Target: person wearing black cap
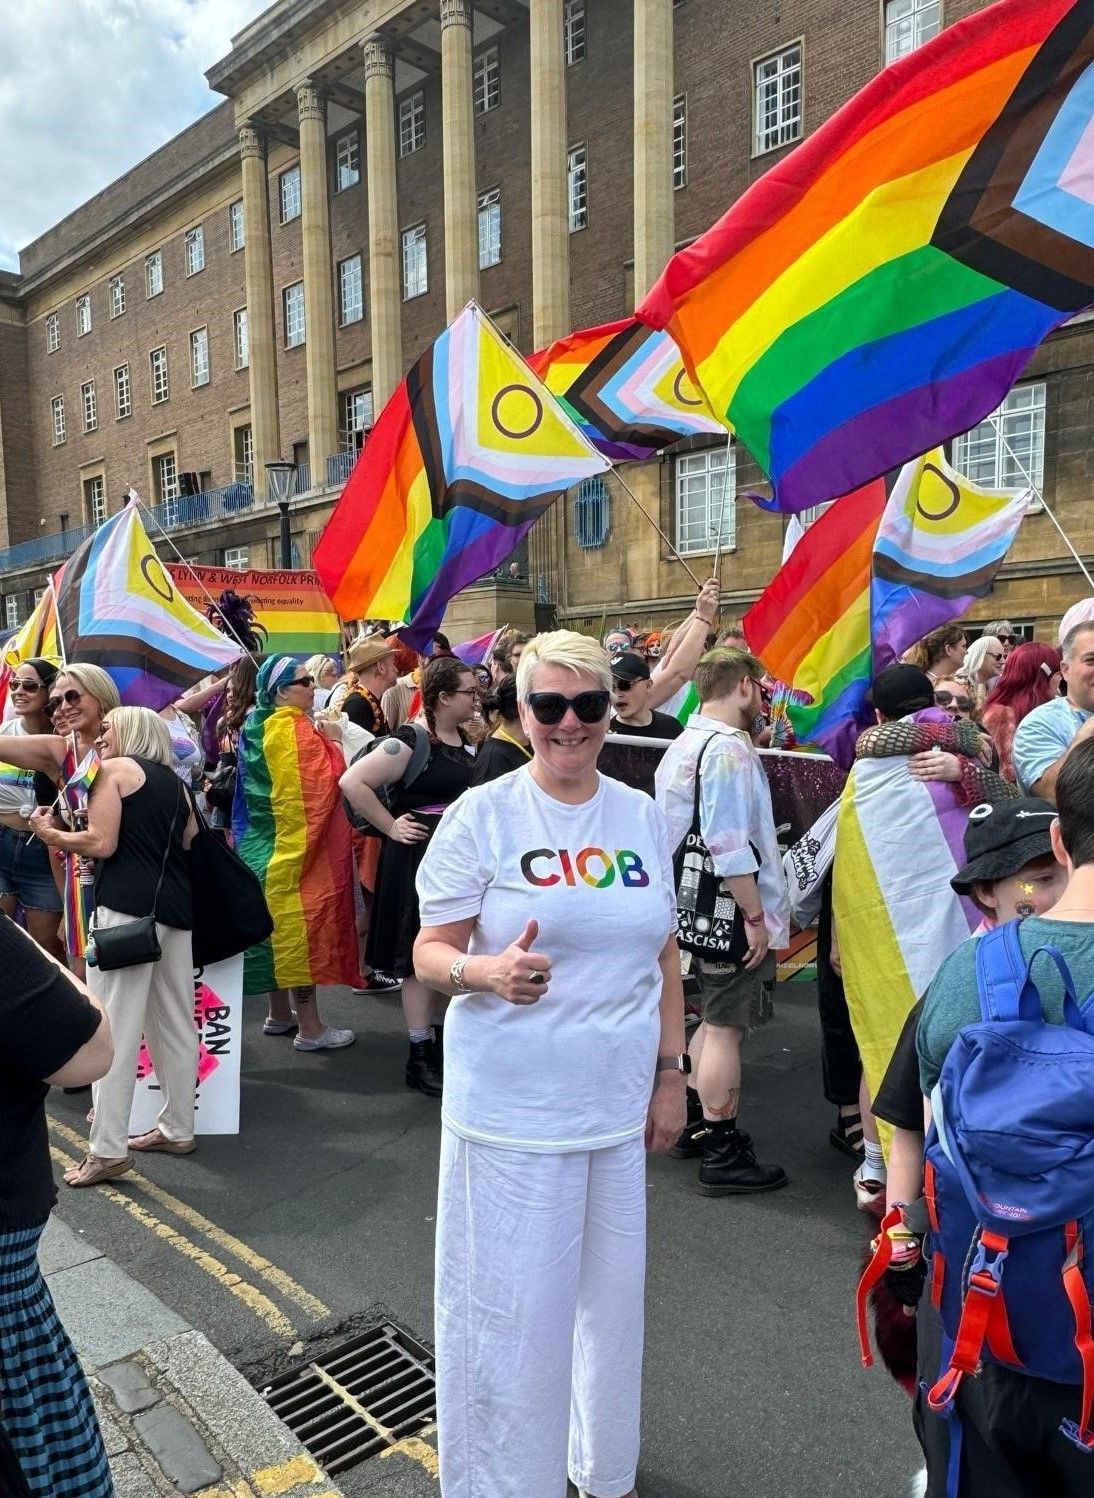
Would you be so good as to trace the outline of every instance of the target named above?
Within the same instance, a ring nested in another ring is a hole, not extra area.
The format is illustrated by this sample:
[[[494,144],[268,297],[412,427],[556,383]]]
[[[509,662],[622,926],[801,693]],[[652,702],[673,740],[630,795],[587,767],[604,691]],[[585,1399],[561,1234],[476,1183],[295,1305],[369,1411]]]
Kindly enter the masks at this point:
[[[652,688],[651,671],[646,659],[635,651],[625,651],[611,657],[612,685],[612,715],[609,732],[668,740],[678,738],[684,727],[677,719],[650,707]]]

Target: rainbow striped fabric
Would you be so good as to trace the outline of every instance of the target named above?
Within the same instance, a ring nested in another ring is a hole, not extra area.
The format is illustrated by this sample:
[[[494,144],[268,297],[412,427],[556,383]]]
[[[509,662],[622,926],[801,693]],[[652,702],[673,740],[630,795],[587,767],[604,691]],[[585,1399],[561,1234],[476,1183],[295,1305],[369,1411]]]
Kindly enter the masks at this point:
[[[249,599],[258,622],[266,629],[265,654],[287,653],[306,657],[317,654],[337,654],[341,648],[341,624],[315,572],[301,569],[261,571],[167,563],[167,569],[178,592],[201,614],[228,588]]]
[[[631,318],[569,334],[527,360],[591,444],[614,461],[646,459],[659,449],[688,436],[713,433],[724,435],[727,428],[715,418],[685,369],[679,349],[670,337]]]
[[[1094,13],[1088,0],[999,0],[891,65],[791,154],[762,176],[708,232],[674,256],[636,315],[671,333],[712,409],[724,416],[772,479],[775,507],[791,512],[846,493],[976,424],[1001,401],[1048,332],[1094,301],[1094,131]]]
[[[345,768],[341,750],[323,737],[304,714],[290,707],[256,708],[246,719],[240,736],[233,828],[237,851],[261,881],[275,928],[268,940],[246,952],[243,993],[250,994],[313,984],[352,984],[358,971],[350,827],[342,808],[338,781]]]
[[[576,483],[611,466],[586,441],[526,364],[471,302],[417,363],[381,413],[313,554],[314,566],[341,617],[405,619],[401,636],[413,649],[427,646],[454,594],[502,563],[559,494]]]

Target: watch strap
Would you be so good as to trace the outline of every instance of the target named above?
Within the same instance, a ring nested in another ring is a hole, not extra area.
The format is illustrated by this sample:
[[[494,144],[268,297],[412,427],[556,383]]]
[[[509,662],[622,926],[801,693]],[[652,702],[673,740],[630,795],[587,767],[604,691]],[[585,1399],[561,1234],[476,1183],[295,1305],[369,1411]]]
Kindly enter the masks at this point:
[[[689,1075],[691,1071],[691,1058],[686,1052],[681,1054],[658,1056],[655,1069],[657,1073],[668,1071],[677,1072],[683,1075]]]

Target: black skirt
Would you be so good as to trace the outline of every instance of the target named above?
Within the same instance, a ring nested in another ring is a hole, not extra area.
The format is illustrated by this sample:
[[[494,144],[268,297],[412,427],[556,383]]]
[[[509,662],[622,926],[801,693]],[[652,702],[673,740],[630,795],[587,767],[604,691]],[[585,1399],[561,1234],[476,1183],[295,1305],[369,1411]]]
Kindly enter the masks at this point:
[[[413,977],[413,946],[420,929],[420,913],[415,881],[418,868],[429,844],[429,838],[413,844],[397,842],[385,837],[382,848],[365,958],[370,966],[400,978]],[[440,816],[413,811],[414,817],[429,827],[430,835],[440,822]]]

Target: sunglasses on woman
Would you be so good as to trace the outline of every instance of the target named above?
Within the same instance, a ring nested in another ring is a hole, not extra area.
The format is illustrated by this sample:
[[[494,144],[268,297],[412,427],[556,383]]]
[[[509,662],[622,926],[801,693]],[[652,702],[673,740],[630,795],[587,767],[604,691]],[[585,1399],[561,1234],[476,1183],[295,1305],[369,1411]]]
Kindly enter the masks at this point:
[[[599,689],[581,692],[571,698],[552,692],[535,692],[528,695],[528,704],[537,722],[546,726],[554,726],[561,722],[568,709],[572,708],[579,721],[585,724],[592,724],[602,721],[607,714],[610,703],[610,693],[606,690]]]
[[[82,700],[83,694],[79,689],[67,689],[61,695],[49,698],[46,703],[45,708],[47,715],[52,716],[59,710],[62,705],[75,706]]]
[[[314,683],[314,678],[310,675],[306,675],[301,677],[295,678],[289,683],[290,686],[307,687],[313,687]]]
[[[954,707],[957,711],[967,712],[971,711],[973,704],[969,697],[958,697],[948,691],[944,690],[935,693],[935,704],[941,707]]]
[[[12,690],[30,693],[34,693],[45,689],[45,684],[36,680],[30,680],[15,678],[12,682]]]

